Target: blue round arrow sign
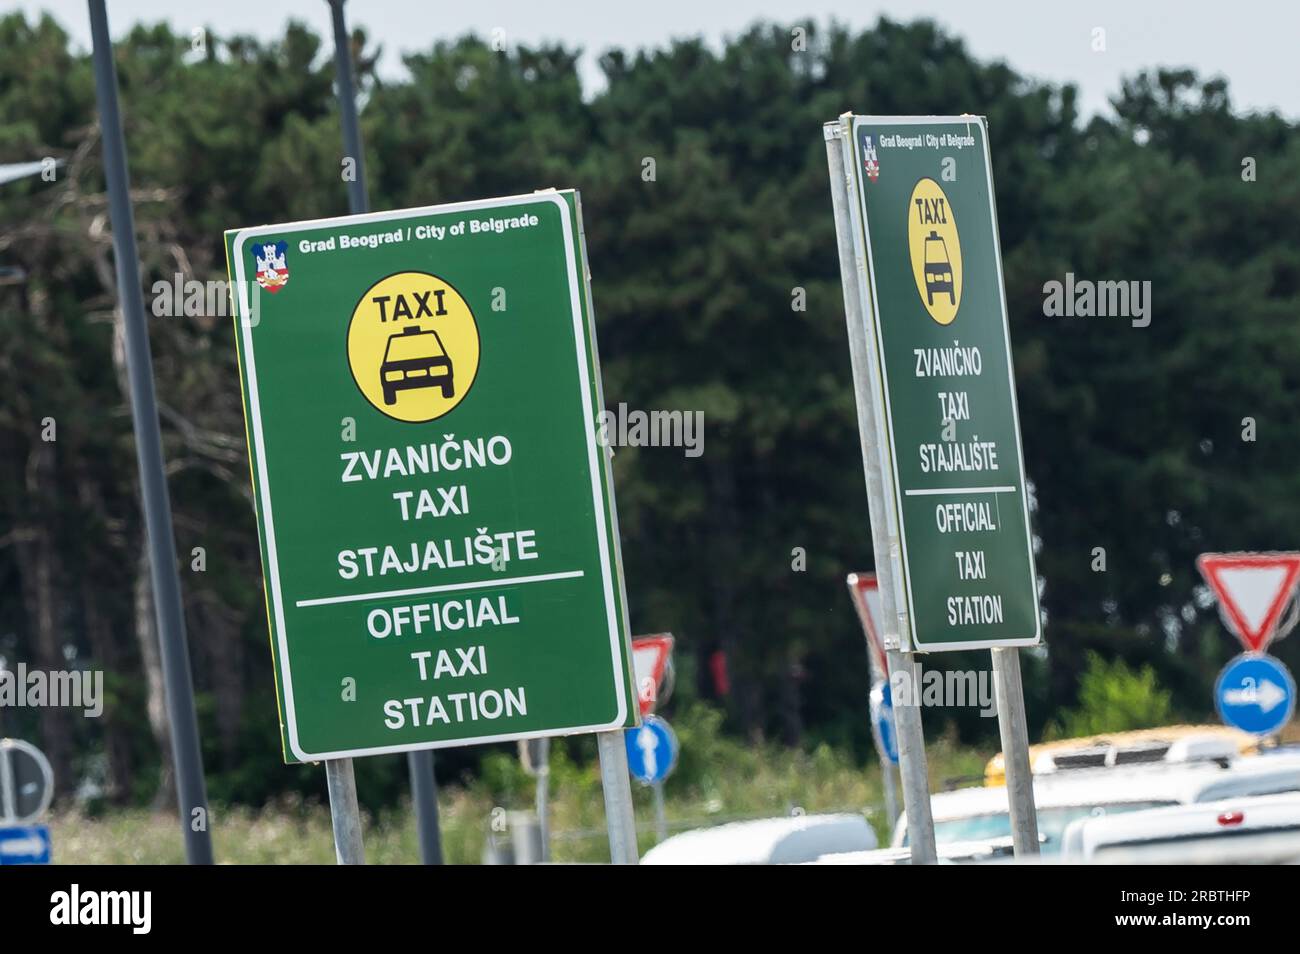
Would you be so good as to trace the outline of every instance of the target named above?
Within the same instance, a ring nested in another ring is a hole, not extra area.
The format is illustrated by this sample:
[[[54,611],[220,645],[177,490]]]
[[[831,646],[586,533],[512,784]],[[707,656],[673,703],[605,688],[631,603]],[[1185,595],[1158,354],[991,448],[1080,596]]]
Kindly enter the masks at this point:
[[[878,753],[882,759],[895,765],[899,764],[894,715],[889,681],[882,680],[872,687],[869,698],[869,707],[873,737]]]
[[[670,725],[659,716],[651,715],[645,717],[641,726],[625,730],[625,740],[630,774],[640,782],[650,784],[663,781],[675,767],[679,751],[678,741]]]
[[[1220,717],[1226,724],[1254,734],[1265,735],[1275,733],[1290,720],[1295,708],[1296,684],[1283,663],[1270,655],[1247,653],[1235,657],[1221,672],[1216,683],[1215,698]]]

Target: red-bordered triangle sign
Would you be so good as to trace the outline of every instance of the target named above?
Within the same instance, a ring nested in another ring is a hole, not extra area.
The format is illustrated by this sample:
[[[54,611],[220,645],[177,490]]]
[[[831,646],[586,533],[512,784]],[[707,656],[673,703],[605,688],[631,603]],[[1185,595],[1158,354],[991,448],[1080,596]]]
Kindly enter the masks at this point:
[[[674,638],[670,633],[651,635],[632,639],[633,664],[638,700],[642,716],[647,715],[654,711],[665,678],[674,644]]]
[[[1197,561],[1198,569],[1217,597],[1223,618],[1248,650],[1260,653],[1276,633],[1279,619],[1295,591],[1300,575],[1300,553],[1230,553],[1226,554],[1202,554]]]
[[[875,573],[849,573],[846,580],[868,643],[873,680],[886,679],[888,674],[887,658],[883,643],[883,628],[878,584]]]

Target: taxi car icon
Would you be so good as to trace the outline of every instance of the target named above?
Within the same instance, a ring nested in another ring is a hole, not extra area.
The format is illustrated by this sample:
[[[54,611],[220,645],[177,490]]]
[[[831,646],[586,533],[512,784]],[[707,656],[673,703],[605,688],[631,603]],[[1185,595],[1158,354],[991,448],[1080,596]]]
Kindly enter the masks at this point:
[[[412,325],[389,337],[379,372],[385,405],[395,405],[398,391],[410,389],[440,387],[443,398],[451,398],[454,394],[453,366],[437,332],[432,330],[424,331],[417,325]]]
[[[935,294],[947,293],[954,306],[956,302],[952,269],[944,239],[935,231],[931,231],[924,243],[924,260],[923,271],[928,305],[933,307]]]

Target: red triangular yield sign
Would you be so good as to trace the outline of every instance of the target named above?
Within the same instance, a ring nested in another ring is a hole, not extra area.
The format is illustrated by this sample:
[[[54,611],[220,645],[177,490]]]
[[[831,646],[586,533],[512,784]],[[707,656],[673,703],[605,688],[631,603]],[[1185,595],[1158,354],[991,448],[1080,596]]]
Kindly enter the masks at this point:
[[[1229,554],[1202,554],[1197,561],[1198,569],[1217,597],[1224,620],[1249,651],[1261,652],[1275,634],[1278,621],[1300,578],[1300,553],[1233,553]]]
[[[883,643],[883,625],[881,619],[881,606],[877,579],[875,573],[849,573],[846,581],[867,640],[873,680],[886,679],[888,674],[887,656]]]
[[[632,640],[634,672],[639,705],[643,716],[654,711],[665,676],[675,641],[671,634],[666,633],[636,638]]]

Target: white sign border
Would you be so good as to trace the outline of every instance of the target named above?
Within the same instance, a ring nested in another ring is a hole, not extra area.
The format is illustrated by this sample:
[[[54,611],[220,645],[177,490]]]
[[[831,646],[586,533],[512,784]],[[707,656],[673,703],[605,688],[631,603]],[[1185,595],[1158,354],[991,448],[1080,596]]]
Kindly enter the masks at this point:
[[[587,335],[578,285],[578,267],[574,257],[573,212],[561,194],[553,191],[416,208],[266,225],[236,230],[232,244],[239,309],[234,317],[242,337],[248,398],[246,407],[250,437],[255,443],[259,494],[265,519],[265,540],[270,588],[267,593],[275,619],[275,635],[281,669],[287,736],[291,752],[302,762],[309,762],[614,730],[623,728],[628,713],[626,662],[622,659],[623,639],[614,600],[606,506],[601,488],[589,374]],[[578,366],[604,592],[618,708],[615,720],[607,723],[421,743],[308,753],[301,747],[298,735],[277,552],[252,336],[253,323],[242,319],[249,312],[244,243],[254,237],[335,225],[343,226],[519,205],[550,202],[560,209]],[[613,539],[615,552],[619,549],[619,540]]]

